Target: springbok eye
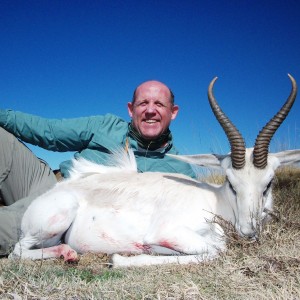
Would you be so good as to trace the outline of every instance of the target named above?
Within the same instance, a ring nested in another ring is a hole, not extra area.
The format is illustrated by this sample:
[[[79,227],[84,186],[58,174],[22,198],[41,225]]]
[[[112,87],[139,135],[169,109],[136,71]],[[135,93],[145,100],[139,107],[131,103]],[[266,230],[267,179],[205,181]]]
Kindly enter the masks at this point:
[[[272,184],[272,179],[268,184],[266,188],[263,193],[263,196],[266,196]]]
[[[236,192],[229,180],[227,179],[229,184],[229,188],[230,188],[234,195],[236,195]]]

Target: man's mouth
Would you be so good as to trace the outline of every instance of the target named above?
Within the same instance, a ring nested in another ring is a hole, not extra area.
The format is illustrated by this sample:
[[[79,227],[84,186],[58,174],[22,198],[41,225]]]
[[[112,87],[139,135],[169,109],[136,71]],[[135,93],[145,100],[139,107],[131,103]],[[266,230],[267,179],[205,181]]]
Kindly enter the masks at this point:
[[[145,122],[149,124],[153,124],[159,122],[156,120],[145,120]]]

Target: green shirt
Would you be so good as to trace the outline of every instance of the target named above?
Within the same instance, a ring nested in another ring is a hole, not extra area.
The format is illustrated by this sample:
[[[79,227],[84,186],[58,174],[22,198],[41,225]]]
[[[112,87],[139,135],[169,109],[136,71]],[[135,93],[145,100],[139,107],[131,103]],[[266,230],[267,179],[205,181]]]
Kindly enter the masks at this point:
[[[70,119],[48,119],[20,112],[9,110],[0,110],[0,126],[8,131],[24,142],[39,146],[48,150],[62,152],[71,151],[75,151],[74,158],[82,157],[95,163],[106,164],[108,156],[111,151],[120,147],[125,147],[127,141],[134,152],[136,159],[139,172],[145,172],[149,171],[156,172],[181,173],[196,179],[194,171],[190,165],[165,155],[166,153],[179,154],[172,142],[172,139],[166,147],[153,151],[146,150],[139,147],[134,139],[128,136],[128,122],[114,115],[110,114]],[[65,161],[60,164],[60,169],[64,177],[68,177],[69,171],[72,166],[72,161]]]

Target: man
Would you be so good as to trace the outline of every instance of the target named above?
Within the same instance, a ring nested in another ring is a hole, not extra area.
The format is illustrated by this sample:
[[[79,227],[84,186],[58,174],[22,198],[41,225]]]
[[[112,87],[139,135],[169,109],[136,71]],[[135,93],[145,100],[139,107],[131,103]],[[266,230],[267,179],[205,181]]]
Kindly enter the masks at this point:
[[[5,206],[0,209],[0,255],[6,255],[19,238],[22,217],[29,204],[39,195],[50,189],[56,182],[56,177],[48,165],[43,161],[37,158],[21,141],[29,143],[54,151],[77,151],[74,155],[75,159],[81,157],[98,163],[105,164],[112,150],[121,146],[125,148],[129,147],[133,149],[137,162],[139,172],[154,171],[180,173],[196,177],[190,165],[171,158],[164,154],[169,153],[177,154],[169,127],[172,120],[176,118],[179,108],[174,103],[174,96],[171,90],[163,83],[156,81],[146,81],[136,88],[133,97],[132,102],[128,103],[128,112],[132,120],[130,124],[111,114],[81,118],[60,120],[52,119],[46,119],[31,115],[9,110],[0,110],[0,193]],[[72,164],[70,160],[60,163],[60,170],[63,177],[67,178]]]

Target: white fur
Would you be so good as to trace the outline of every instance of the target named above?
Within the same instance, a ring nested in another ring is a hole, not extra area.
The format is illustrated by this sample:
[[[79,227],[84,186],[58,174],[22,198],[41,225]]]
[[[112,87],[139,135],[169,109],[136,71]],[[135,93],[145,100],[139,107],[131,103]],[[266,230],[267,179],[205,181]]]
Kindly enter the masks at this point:
[[[132,151],[124,151],[121,147],[112,152],[111,160],[108,161],[106,166],[104,165],[96,164],[88,160],[81,158],[73,160],[73,167],[70,172],[70,178],[75,179],[80,178],[88,175],[100,173],[100,174],[118,172],[122,171],[126,172],[131,171],[137,171],[137,166],[136,162],[135,157]]]
[[[240,170],[232,169],[230,155],[214,156],[216,155],[175,156],[182,160],[204,166],[218,166],[224,169],[227,179],[223,185],[213,185],[199,182],[183,175],[159,173],[137,173],[136,163],[132,152],[118,151],[113,155],[114,159],[109,166],[96,165],[83,159],[74,163],[74,168],[70,179],[57,183],[55,187],[35,200],[25,212],[22,222],[22,236],[10,257],[18,257],[36,259],[64,256],[65,261],[77,260],[77,253],[102,252],[114,255],[112,260],[113,266],[134,266],[173,263],[191,263],[213,258],[226,249],[224,233],[221,227],[212,221],[217,214],[226,220],[232,222],[241,236],[253,238],[257,235],[265,215],[264,208],[272,209],[272,192],[270,187],[266,190],[271,181],[278,165],[300,161],[300,150],[288,151],[269,155],[268,166],[262,170],[256,169],[252,163],[252,149],[246,149],[246,166]],[[142,254],[137,256],[123,257],[117,253]],[[150,254],[162,254],[158,256]]]

